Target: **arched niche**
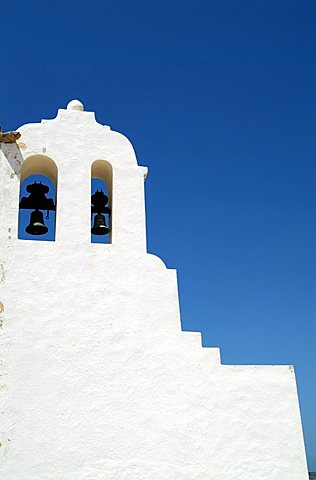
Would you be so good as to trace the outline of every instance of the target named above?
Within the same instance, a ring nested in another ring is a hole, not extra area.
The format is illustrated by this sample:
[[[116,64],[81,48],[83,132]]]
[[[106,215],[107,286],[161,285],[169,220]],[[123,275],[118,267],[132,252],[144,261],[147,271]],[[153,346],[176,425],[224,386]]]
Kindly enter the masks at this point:
[[[23,163],[21,169],[21,176],[20,181],[23,182],[23,180],[31,175],[42,175],[50,178],[57,188],[58,171],[55,162],[50,158],[46,156],[42,155],[34,155],[27,158]]]
[[[18,238],[25,240],[34,240],[55,241],[55,236],[56,214],[58,171],[55,162],[49,157],[42,155],[33,155],[24,160],[21,170],[20,182]],[[37,194],[33,195],[36,190]]]
[[[97,190],[99,191],[101,190],[108,198],[105,210],[108,210],[108,213],[102,212],[105,218],[106,226],[110,230],[108,234],[102,235],[94,235],[91,230],[91,243],[111,243],[112,239],[112,216],[110,212],[112,211],[112,194],[113,176],[112,167],[110,163],[104,160],[97,160],[92,163],[91,168],[91,196],[95,194]],[[91,215],[91,229],[95,224],[95,218],[97,214],[93,210],[92,206]]]

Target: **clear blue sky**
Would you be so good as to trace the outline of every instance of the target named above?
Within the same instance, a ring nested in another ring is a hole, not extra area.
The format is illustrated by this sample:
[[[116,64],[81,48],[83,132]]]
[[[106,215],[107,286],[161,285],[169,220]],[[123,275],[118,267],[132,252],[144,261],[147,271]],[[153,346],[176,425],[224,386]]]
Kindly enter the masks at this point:
[[[316,471],[316,298],[315,160],[316,148],[316,2],[311,0],[203,1],[158,0],[108,1],[17,1],[1,8],[0,121],[4,129],[14,129],[22,124],[54,117],[58,107],[64,107],[73,97],[82,100],[87,110],[95,110],[98,120],[127,135],[133,141],[140,164],[150,167],[146,190],[149,251],[160,255],[170,267],[178,269],[183,330],[202,330],[204,345],[221,346],[223,363],[295,364],[310,468]]]

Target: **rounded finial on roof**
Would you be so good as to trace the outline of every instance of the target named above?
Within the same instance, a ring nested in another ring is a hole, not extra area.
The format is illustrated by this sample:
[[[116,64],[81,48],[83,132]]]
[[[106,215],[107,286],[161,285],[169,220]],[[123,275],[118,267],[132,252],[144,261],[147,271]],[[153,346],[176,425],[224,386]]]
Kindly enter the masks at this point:
[[[70,101],[67,106],[67,110],[70,110],[83,111],[84,109],[83,105],[79,100],[75,99],[71,101]]]

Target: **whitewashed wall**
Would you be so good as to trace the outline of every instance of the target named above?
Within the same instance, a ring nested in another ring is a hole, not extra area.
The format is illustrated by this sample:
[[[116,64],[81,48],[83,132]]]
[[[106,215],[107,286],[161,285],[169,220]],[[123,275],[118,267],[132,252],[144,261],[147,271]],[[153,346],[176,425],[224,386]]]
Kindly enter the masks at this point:
[[[0,478],[4,480],[255,480],[308,480],[294,372],[292,366],[229,366],[220,364],[219,349],[202,347],[199,333],[181,332],[176,271],[167,269],[159,258],[146,253],[144,190],[145,167],[138,167],[132,146],[125,137],[95,122],[94,113],[81,111],[79,102],[71,102],[67,110],[59,110],[56,119],[19,128],[22,135],[17,145],[0,145],[0,332],[1,336],[0,391]],[[30,155],[44,155],[54,160],[58,168],[58,205],[55,243],[17,240],[18,204],[21,165]],[[90,170],[93,160],[106,160],[113,165],[113,245],[90,244]]]

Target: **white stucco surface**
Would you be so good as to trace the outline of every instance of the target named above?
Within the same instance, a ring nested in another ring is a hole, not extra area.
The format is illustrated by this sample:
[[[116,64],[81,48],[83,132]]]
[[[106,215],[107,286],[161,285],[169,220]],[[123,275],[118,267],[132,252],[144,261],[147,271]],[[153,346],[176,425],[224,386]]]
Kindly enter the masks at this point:
[[[82,111],[79,103],[71,102],[65,110],[59,110],[56,118],[20,127],[21,137],[17,144],[0,144],[0,355],[0,479],[7,480],[279,480],[304,480],[308,478],[294,371],[291,366],[239,366],[221,365],[218,348],[202,348],[200,333],[181,332],[176,272],[166,268],[160,259],[146,252],[144,189],[145,168],[138,166],[132,145],[124,136],[95,122],[94,113]],[[23,162],[32,155],[43,155],[55,161],[58,170],[56,242],[43,242],[17,239],[20,174]],[[96,160],[107,160],[113,167],[112,223],[112,245],[90,244],[90,165]]]

